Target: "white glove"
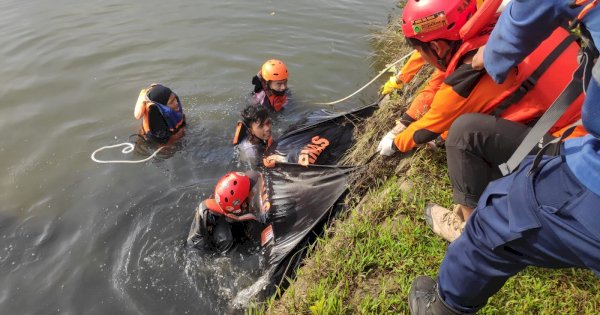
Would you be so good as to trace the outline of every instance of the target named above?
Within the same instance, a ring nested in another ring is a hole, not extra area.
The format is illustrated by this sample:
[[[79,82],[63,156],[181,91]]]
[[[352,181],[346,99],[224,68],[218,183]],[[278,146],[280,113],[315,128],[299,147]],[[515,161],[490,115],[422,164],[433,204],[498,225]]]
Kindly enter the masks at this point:
[[[379,151],[379,154],[385,156],[391,156],[398,151],[396,150],[395,146],[394,141],[396,135],[391,131],[389,131],[380,142],[377,148],[377,151]]]

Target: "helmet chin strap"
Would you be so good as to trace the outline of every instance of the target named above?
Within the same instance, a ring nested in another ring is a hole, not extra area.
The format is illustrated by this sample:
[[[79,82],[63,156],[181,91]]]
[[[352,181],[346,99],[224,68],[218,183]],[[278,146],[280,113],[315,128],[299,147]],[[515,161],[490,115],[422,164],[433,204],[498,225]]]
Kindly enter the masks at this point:
[[[454,54],[458,49],[460,47],[461,41],[447,41],[449,46],[449,47],[444,53],[442,56],[439,56],[435,50],[431,49],[432,52],[435,56],[437,60],[438,65],[439,65],[445,69],[446,69],[448,65],[447,58],[449,54]]]
[[[438,65],[445,69],[447,68],[447,64],[446,59],[449,53],[450,53],[450,49],[447,49],[442,56],[439,56],[436,51],[432,51],[435,56],[437,60],[436,60]]]

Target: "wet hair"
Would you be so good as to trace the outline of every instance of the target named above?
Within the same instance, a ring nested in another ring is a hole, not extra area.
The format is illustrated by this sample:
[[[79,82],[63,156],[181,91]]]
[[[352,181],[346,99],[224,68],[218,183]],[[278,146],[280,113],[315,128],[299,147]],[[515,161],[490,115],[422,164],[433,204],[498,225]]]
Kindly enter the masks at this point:
[[[248,105],[241,113],[243,123],[247,128],[251,128],[252,123],[262,123],[267,120],[270,116],[269,112],[264,106],[260,105]]]
[[[159,103],[163,105],[167,105],[169,99],[172,93],[173,93],[171,89],[162,85],[154,85],[148,92],[148,97],[151,101]]]
[[[251,83],[253,84],[254,88],[254,93],[258,93],[263,90],[263,85],[267,84],[262,82],[264,81],[259,75],[255,75],[252,79]]]

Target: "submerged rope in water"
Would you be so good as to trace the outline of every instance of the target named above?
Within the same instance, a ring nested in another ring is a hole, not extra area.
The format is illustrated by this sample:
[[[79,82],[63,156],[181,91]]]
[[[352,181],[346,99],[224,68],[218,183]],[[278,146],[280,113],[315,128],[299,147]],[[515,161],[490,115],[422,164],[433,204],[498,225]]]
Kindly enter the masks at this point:
[[[378,75],[373,78],[373,79],[357,90],[353,93],[343,98],[336,101],[324,103],[316,103],[314,104],[321,105],[333,105],[339,103],[348,99],[360,92],[371,84],[392,67],[411,56],[414,51],[415,50],[413,50],[398,60],[393,63],[388,65],[387,67],[380,71]]]
[[[90,157],[94,162],[103,164],[112,163],[130,163],[128,164],[142,163],[148,161],[154,157],[155,157],[158,152],[165,147],[158,148],[153,154],[146,158],[141,160],[111,160],[105,161],[96,159],[95,156],[96,153],[105,149],[113,148],[117,147],[126,146],[120,151],[124,154],[130,153],[135,149],[135,144],[127,142],[116,144],[117,145],[104,146],[96,150],[92,153]]]

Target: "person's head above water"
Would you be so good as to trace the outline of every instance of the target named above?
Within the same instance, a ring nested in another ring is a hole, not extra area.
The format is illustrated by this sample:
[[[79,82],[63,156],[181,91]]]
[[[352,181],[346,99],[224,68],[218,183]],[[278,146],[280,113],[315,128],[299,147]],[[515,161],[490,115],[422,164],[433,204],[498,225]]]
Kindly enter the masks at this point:
[[[288,71],[286,65],[280,60],[272,59],[267,61],[263,64],[259,73],[259,77],[264,80],[267,93],[271,93],[279,96],[284,95],[287,90],[288,86],[287,84],[288,80]]]
[[[421,53],[424,59],[429,63],[440,70],[445,71],[449,62],[459,47],[462,42],[459,31],[475,13],[477,10],[477,5],[476,0],[408,0],[402,14],[402,28],[404,35],[411,46]]]
[[[272,134],[271,118],[270,117],[269,112],[265,107],[261,106],[249,105],[243,110],[241,115],[244,126],[246,126],[248,134],[265,142],[267,142],[271,138]]]
[[[288,87],[288,80],[289,74],[286,66],[282,61],[275,59],[270,59],[264,63],[256,75],[253,76],[252,81],[254,88],[251,94],[250,103],[254,105],[261,105],[266,107],[273,111],[278,112],[284,108],[288,102],[287,98],[289,94]]]
[[[134,112],[134,116],[137,120],[143,118],[140,134],[146,139],[151,139],[160,143],[164,143],[171,139],[177,139],[183,136],[183,127],[185,124],[185,118],[181,103],[176,93],[166,86],[159,84],[152,84],[147,88],[140,91]]]
[[[228,213],[239,214],[248,208],[248,204],[247,200],[250,196],[250,191],[252,187],[250,179],[245,173],[239,172],[230,172],[222,177],[218,182],[215,188],[214,195],[215,200],[221,209],[222,210]]]
[[[147,100],[164,105],[174,109],[175,109],[179,106],[177,96],[170,88],[162,85],[158,84],[150,87],[147,93]]]

